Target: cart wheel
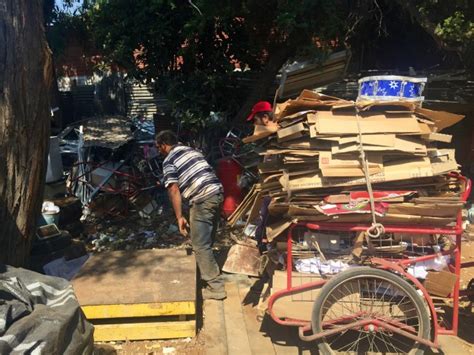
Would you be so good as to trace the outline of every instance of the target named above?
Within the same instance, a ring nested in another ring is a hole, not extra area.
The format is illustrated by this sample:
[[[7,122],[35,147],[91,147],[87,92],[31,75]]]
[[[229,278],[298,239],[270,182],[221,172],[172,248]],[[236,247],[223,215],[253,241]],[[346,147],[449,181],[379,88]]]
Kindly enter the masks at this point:
[[[410,284],[399,276],[387,271],[368,267],[357,267],[343,272],[333,278],[323,286],[314,304],[312,314],[312,327],[315,334],[346,325],[346,329],[337,334],[323,338],[318,344],[319,349],[322,354],[345,353],[379,353],[422,354],[424,350],[424,346],[409,338],[388,330],[375,324],[370,324],[353,329],[347,329],[348,324],[369,319],[377,319],[383,324],[387,324],[406,331],[424,339],[430,339],[430,316],[422,298]]]

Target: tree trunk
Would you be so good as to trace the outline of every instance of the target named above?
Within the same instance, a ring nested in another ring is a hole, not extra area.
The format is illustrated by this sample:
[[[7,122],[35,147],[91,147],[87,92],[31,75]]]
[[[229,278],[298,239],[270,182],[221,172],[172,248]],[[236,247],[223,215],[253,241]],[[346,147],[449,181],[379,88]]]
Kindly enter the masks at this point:
[[[16,266],[27,266],[29,258],[31,241],[42,201],[50,125],[49,97],[52,71],[50,50],[47,45],[44,31],[42,0],[0,0],[0,262]]]
[[[240,125],[245,122],[246,118],[250,113],[253,106],[256,102],[264,100],[269,100],[268,93],[269,88],[273,85],[276,76],[278,72],[283,65],[293,53],[293,49],[289,46],[283,46],[271,54],[268,62],[249,94],[246,98],[237,114],[233,120],[234,125]],[[271,101],[274,100],[272,96]]]

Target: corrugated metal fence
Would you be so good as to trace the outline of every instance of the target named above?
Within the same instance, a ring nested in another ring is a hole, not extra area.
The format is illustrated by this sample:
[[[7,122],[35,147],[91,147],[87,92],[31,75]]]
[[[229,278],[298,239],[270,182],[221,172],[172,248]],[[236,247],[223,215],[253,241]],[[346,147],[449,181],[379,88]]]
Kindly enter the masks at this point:
[[[129,83],[125,86],[126,90],[127,104],[127,116],[132,117],[138,115],[142,116],[148,119],[153,119],[153,115],[166,113],[169,109],[168,101],[164,98],[159,96],[151,85],[140,84],[135,82],[136,83]]]

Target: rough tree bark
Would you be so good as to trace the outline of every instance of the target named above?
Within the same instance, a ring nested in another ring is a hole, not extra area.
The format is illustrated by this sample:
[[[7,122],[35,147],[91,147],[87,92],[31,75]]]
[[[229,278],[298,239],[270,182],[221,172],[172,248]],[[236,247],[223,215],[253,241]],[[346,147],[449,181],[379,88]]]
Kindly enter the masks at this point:
[[[0,262],[18,266],[28,266],[31,241],[42,200],[50,124],[49,98],[52,73],[51,54],[46,42],[43,20],[43,0],[0,0]]]

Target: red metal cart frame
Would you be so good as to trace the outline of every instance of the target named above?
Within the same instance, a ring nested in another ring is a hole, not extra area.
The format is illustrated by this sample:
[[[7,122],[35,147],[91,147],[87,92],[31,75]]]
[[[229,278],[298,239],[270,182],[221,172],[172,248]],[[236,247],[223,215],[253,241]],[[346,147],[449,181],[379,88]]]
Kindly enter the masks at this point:
[[[432,347],[438,347],[437,337],[441,334],[450,335],[457,335],[459,318],[460,275],[461,267],[461,236],[463,231],[462,226],[462,211],[459,211],[455,226],[451,228],[436,228],[424,226],[407,226],[385,225],[385,232],[390,233],[433,234],[439,234],[455,236],[455,247],[448,252],[443,252],[444,255],[453,255],[454,264],[449,264],[450,271],[457,276],[453,291],[450,296],[453,300],[453,310],[451,327],[443,327],[439,323],[433,300],[421,282],[405,270],[408,265],[435,258],[439,255],[433,254],[408,259],[392,260],[374,257],[370,259],[373,267],[391,271],[410,281],[422,294],[429,308],[433,332],[431,340],[421,338],[406,332],[401,328],[394,327],[376,319],[359,321],[348,325],[347,328],[363,327],[374,325],[410,338],[424,345]],[[277,324],[299,327],[300,338],[307,341],[317,340],[330,335],[342,329],[330,330],[315,334],[305,335],[305,333],[312,330],[310,321],[297,319],[279,318],[275,313],[273,308],[275,301],[282,297],[319,288],[328,281],[324,279],[295,287],[292,284],[292,265],[293,259],[292,250],[293,232],[296,227],[302,226],[310,230],[355,232],[368,230],[369,225],[357,225],[346,223],[314,223],[300,222],[291,225],[287,235],[287,285],[285,289],[276,292],[270,296],[268,303],[268,313]],[[461,199],[464,203],[471,193],[471,181],[458,174],[451,174],[464,183],[464,190],[461,195]]]

